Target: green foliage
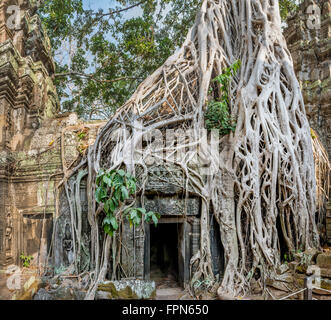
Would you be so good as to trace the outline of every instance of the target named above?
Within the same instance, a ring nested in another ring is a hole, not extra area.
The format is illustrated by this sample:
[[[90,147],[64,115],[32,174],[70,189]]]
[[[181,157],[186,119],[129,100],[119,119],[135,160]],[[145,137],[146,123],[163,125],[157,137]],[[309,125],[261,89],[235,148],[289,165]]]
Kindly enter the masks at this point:
[[[119,223],[116,218],[116,213],[128,199],[136,193],[136,179],[128,173],[123,170],[117,170],[107,171],[101,170],[97,176],[96,183],[97,188],[95,194],[96,200],[99,204],[103,203],[104,205],[103,211],[106,213],[103,222],[104,231],[111,236],[112,236],[119,227]],[[143,222],[149,223],[152,222],[157,226],[160,216],[158,213],[148,212],[143,208],[134,208],[130,207],[124,211],[124,217],[130,222],[130,227],[134,226],[138,226]]]
[[[34,259],[33,256],[26,256],[23,252],[20,256],[20,258],[23,264],[23,267],[28,267],[26,268],[30,267],[31,261]]]
[[[80,140],[84,140],[87,135],[87,133],[82,131],[83,132],[79,132],[77,135],[78,139]]]
[[[150,0],[140,1],[126,0],[108,1],[108,6],[96,11],[88,9],[84,0],[44,0],[38,11],[50,37],[56,63],[55,83],[60,97],[63,111],[75,111],[84,119],[108,118],[122,105],[126,102],[142,80],[162,65],[175,50],[182,45],[188,30],[193,24],[202,0]],[[289,11],[294,10],[295,6],[295,0],[279,0],[282,18],[285,19]],[[71,50],[63,48],[63,43]]]
[[[83,0],[44,0],[41,5],[39,9],[39,13],[46,28],[51,41],[52,48],[55,50],[59,48],[62,40],[66,39],[67,37],[72,36],[74,31],[73,27],[73,23],[78,15],[84,13],[83,6]]]
[[[290,13],[295,11],[298,7],[297,1],[293,0],[280,0],[279,3],[280,13],[282,20],[282,21],[286,21],[286,20]]]
[[[205,115],[205,120],[206,126],[208,130],[218,129],[221,135],[223,136],[235,131],[236,125],[231,117],[229,110],[229,105],[230,101],[229,96],[229,86],[232,79],[235,75],[239,69],[241,64],[240,60],[239,60],[229,67],[225,69],[225,71],[214,79],[213,82],[217,82],[220,86],[220,98],[209,102]],[[213,90],[211,87],[211,93]]]

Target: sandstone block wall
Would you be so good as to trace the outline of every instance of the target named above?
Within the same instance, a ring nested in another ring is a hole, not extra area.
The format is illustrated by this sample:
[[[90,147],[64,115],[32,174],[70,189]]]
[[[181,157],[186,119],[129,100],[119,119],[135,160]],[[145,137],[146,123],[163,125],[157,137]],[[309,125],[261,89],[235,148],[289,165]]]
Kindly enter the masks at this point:
[[[301,5],[299,11],[287,21],[288,27],[284,32],[288,47],[292,56],[296,74],[301,86],[305,103],[308,118],[313,129],[316,130],[331,159],[331,0],[318,0],[320,1],[305,0]]]
[[[79,155],[96,136],[102,122],[82,123],[75,114],[59,115],[60,107],[56,90],[52,80],[55,69],[51,53],[50,42],[33,5],[33,0],[1,0],[0,5],[0,269],[12,264],[20,264],[19,257],[21,253],[34,256],[33,264],[43,263],[50,245],[55,211],[55,187]],[[9,5],[19,7],[20,23],[13,26],[9,23],[11,11],[7,9]]]
[[[318,134],[328,153],[329,159],[331,159],[331,0],[305,0],[300,6],[299,10],[294,16],[289,18],[287,22],[288,26],[284,33],[286,38],[288,47],[292,55],[295,71],[301,86],[308,118],[311,126]],[[326,209],[326,230],[328,242],[331,244],[331,200]]]

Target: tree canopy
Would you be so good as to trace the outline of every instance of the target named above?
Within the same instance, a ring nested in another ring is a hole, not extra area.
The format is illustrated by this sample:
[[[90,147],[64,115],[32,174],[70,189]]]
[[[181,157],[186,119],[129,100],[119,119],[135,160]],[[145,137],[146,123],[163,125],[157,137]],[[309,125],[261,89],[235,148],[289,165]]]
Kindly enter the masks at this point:
[[[118,0],[106,10],[102,9],[95,11],[88,9],[84,5],[84,0],[47,0],[42,2],[39,11],[51,41],[56,64],[56,72],[54,79],[62,104],[62,111],[75,111],[84,119],[109,118],[118,107],[124,104],[135,90],[141,81],[163,64],[168,57],[181,45],[189,28],[193,25],[196,13],[202,0]],[[280,11],[283,19],[296,7],[295,0],[280,0]]]

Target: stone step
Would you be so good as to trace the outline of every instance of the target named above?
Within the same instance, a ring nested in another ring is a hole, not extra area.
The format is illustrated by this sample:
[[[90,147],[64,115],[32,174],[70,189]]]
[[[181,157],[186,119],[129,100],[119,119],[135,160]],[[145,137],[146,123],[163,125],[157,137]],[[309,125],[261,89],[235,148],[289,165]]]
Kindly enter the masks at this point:
[[[317,256],[316,264],[321,268],[327,268],[331,269],[331,254],[329,253],[322,253]]]
[[[160,289],[157,289],[156,294],[156,300],[179,300],[183,294],[183,289],[181,288],[164,288]]]
[[[123,300],[130,300],[151,299],[155,299],[156,295],[156,285],[154,281],[132,280],[122,280],[120,281],[106,281],[98,285],[96,297],[97,300],[106,300],[110,299]]]

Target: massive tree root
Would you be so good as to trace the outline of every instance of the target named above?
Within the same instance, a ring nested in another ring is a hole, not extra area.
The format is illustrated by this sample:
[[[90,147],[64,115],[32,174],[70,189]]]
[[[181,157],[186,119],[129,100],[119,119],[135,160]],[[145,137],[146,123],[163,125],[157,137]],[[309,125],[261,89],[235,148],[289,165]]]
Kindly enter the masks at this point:
[[[134,174],[140,167],[143,193],[147,172],[146,158],[153,155],[155,160],[162,155],[164,168],[179,167],[184,174],[186,191],[201,196],[201,244],[199,253],[190,262],[196,266],[192,279],[192,288],[197,283],[212,283],[215,279],[212,271],[209,232],[209,213],[212,212],[218,222],[225,254],[225,271],[218,293],[233,296],[246,293],[252,278],[257,277],[263,280],[276,274],[276,269],[281,262],[280,238],[285,242],[288,251],[302,250],[319,246],[319,238],[314,216],[316,207],[316,187],[311,137],[299,85],[294,73],[291,58],[281,31],[278,0],[205,0],[194,24],[181,48],[161,67],[142,83],[132,97],[115,115],[104,128],[80,164],[71,173],[71,178],[77,176],[77,188],[67,188],[68,197],[75,205],[71,206],[76,243],[76,255],[80,250],[81,226],[79,200],[79,182],[82,177],[81,170],[87,170],[88,218],[91,229],[91,267],[94,271],[94,282],[86,298],[93,298],[97,283],[106,277],[110,256],[113,256],[113,268],[119,267],[120,233],[111,238],[107,236],[100,240],[99,212],[95,200],[95,186],[96,176],[100,168],[111,169],[124,168]],[[217,144],[221,151],[217,154],[203,143],[201,130],[204,126],[204,114],[210,93],[211,80],[239,58],[241,62],[241,70],[230,84],[230,111],[237,124],[235,132],[221,138]],[[167,147],[153,143],[142,147],[142,139],[153,139],[153,131],[162,132],[169,128],[182,130],[181,140],[176,139]],[[209,163],[209,174],[205,174],[196,163],[197,157],[200,163]],[[116,214],[120,223],[124,208]]]

